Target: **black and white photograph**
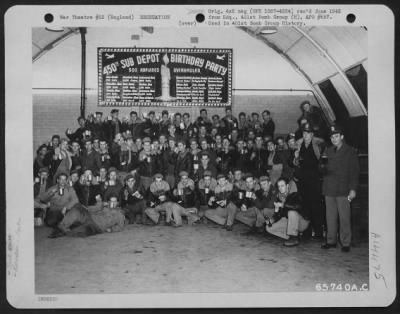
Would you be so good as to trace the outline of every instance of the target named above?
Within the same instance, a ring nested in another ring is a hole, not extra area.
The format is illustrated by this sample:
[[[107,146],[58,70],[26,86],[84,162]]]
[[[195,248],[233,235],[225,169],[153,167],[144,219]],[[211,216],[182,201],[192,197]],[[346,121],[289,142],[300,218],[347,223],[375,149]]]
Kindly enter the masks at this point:
[[[394,220],[394,201],[388,200],[388,211],[382,214],[374,199],[379,192],[370,184],[377,170],[392,162],[394,146],[380,162],[371,131],[385,126],[371,124],[370,112],[379,112],[379,106],[387,106],[389,118],[391,102],[376,104],[373,83],[385,79],[370,72],[376,34],[361,8],[359,23],[355,23],[343,7],[319,10],[314,7],[280,9],[267,6],[218,8],[198,6],[185,10],[197,27],[182,19],[179,24],[168,22],[168,14],[147,8],[137,17],[132,14],[103,13],[104,9],[42,15],[42,25],[32,22],[28,44],[31,48],[28,94],[23,98],[30,110],[15,106],[13,110],[26,122],[20,129],[29,143],[22,156],[26,191],[12,196],[31,198],[25,202],[31,205],[9,223],[7,262],[9,278],[17,277],[25,269],[21,262],[24,241],[29,241],[29,286],[21,289],[33,297],[32,301],[50,307],[59,301],[62,307],[69,307],[63,299],[97,295],[97,300],[120,295],[143,297],[141,307],[182,307],[178,297],[172,304],[162,296],[174,295],[184,299],[199,294],[203,307],[220,306],[219,295],[225,306],[267,306],[265,302],[250,304],[240,300],[260,294],[279,295],[285,307],[285,295],[307,294],[307,306],[313,306],[318,294],[336,301],[344,295],[368,303],[365,297],[393,287],[394,268],[383,268],[381,247],[391,248],[395,237],[389,240],[375,216],[389,222]],[[342,23],[324,22],[329,16],[344,16]],[[388,119],[386,132],[394,131],[394,121]],[[304,20],[308,17],[319,20],[314,26]],[[29,236],[25,240],[20,236],[27,227]],[[388,222],[387,233],[395,229]],[[294,296],[288,306],[297,304]],[[7,214],[18,211],[7,207]],[[189,302],[185,306],[200,306]]]

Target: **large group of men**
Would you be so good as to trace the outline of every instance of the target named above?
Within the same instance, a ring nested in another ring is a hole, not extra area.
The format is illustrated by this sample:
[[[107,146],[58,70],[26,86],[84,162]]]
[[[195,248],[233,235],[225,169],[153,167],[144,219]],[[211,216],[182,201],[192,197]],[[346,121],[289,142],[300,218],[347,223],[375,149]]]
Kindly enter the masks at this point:
[[[345,143],[343,132],[339,126],[327,127],[319,108],[304,102],[301,106],[301,115],[298,121],[299,128],[286,136],[275,136],[275,124],[268,110],[249,115],[241,111],[237,119],[227,107],[224,118],[214,114],[210,120],[206,109],[201,109],[199,117],[193,122],[189,113],[176,113],[172,116],[165,109],[159,116],[152,110],[142,120],[134,110],[127,119],[119,120],[119,109],[111,109],[111,115],[104,119],[101,112],[78,118],[79,128],[74,131],[67,129],[64,136],[53,135],[50,142],[38,147],[33,167],[34,176],[35,218],[54,228],[49,237],[93,235],[97,233],[119,231],[127,224],[157,225],[162,216],[166,225],[180,227],[185,222],[191,225],[211,221],[230,231],[238,221],[249,226],[248,234],[266,232],[284,239],[284,245],[289,247],[298,245],[300,236],[321,241],[324,249],[335,248],[339,239],[343,252],[348,252],[351,244],[350,203],[356,196],[359,173],[357,151]]]

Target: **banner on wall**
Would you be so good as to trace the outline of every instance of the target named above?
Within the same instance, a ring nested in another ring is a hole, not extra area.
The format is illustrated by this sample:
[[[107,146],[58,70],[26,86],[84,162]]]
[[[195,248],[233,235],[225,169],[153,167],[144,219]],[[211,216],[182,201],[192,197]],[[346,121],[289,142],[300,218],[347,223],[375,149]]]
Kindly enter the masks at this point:
[[[98,106],[207,106],[220,107],[231,106],[232,98],[232,49],[166,48],[98,48]]]

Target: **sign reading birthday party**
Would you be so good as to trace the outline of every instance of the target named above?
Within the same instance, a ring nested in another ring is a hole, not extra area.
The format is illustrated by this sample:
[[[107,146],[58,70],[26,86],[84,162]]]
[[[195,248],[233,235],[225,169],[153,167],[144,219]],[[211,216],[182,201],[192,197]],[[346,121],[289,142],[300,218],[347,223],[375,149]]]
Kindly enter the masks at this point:
[[[232,97],[232,49],[162,48],[98,48],[98,105],[103,106],[210,106],[222,107],[231,105]]]

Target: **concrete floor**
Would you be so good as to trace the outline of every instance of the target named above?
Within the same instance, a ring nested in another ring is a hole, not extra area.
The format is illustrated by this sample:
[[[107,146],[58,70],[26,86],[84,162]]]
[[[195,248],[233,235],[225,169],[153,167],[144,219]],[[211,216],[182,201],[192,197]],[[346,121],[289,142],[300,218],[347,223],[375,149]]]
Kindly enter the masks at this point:
[[[44,227],[36,228],[35,235],[36,294],[113,293],[177,292],[263,292],[286,291],[315,291],[316,283],[347,283],[361,285],[368,282],[368,243],[360,243],[348,253],[342,253],[339,248],[326,251],[320,248],[320,243],[312,240],[303,242],[298,247],[290,248],[283,247],[281,239],[263,235],[245,236],[241,234],[248,227],[237,223],[233,232],[229,232],[214,224],[210,223],[193,226],[185,225],[181,228],[158,226],[129,225],[122,233],[102,234],[86,238],[65,238],[49,239],[50,228]]]

